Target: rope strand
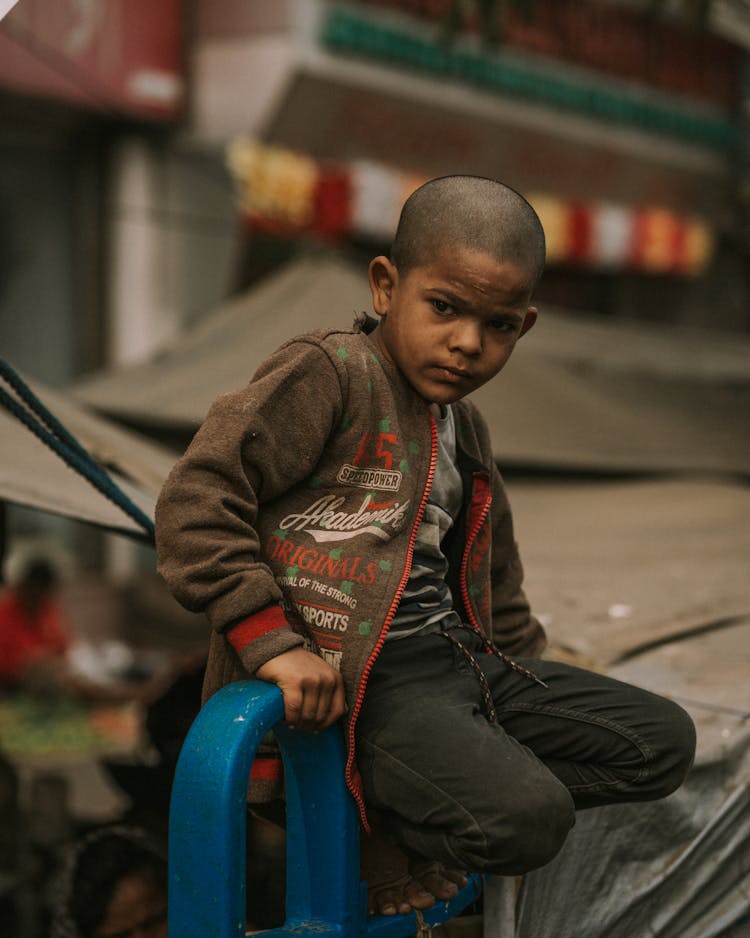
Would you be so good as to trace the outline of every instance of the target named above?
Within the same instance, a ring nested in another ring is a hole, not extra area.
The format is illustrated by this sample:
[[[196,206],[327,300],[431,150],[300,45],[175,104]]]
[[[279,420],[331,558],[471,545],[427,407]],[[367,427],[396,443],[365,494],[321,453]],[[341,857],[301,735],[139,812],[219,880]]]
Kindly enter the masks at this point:
[[[549,687],[535,673],[520,665],[502,652],[488,639],[477,630],[462,623],[449,625],[442,628],[437,633],[445,638],[459,650],[474,673],[478,681],[487,720],[492,724],[498,724],[497,714],[489,685],[485,674],[475,656],[452,632],[456,630],[463,629],[475,635],[480,639],[485,653],[493,655],[503,662],[508,668],[543,687]]]
[[[4,388],[0,388],[0,403],[42,442],[72,469],[84,478],[106,498],[117,506],[142,528],[150,540],[154,540],[154,523],[125,493],[108,473],[70,432],[39,399],[6,360],[0,359],[0,375],[17,394],[22,403],[15,399]]]

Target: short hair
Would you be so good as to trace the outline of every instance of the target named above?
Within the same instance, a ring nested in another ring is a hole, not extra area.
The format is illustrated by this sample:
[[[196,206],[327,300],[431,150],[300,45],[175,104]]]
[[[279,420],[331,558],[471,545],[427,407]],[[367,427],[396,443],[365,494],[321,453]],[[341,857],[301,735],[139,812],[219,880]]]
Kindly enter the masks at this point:
[[[545,234],[538,216],[526,199],[509,186],[489,178],[467,175],[451,175],[430,180],[414,191],[404,203],[391,250],[391,260],[400,272],[405,273],[412,268],[427,265],[441,249],[459,246],[482,250],[502,261],[512,261],[528,269],[530,276],[530,289],[534,289],[543,271],[545,259]]]

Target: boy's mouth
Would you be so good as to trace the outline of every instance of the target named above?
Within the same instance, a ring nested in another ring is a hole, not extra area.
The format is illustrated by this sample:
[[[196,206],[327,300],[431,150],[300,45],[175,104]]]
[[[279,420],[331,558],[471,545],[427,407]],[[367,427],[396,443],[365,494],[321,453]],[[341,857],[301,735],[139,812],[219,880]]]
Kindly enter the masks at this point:
[[[439,365],[435,365],[434,368],[442,380],[446,380],[450,382],[463,382],[471,380],[472,376],[471,372],[454,366]]]

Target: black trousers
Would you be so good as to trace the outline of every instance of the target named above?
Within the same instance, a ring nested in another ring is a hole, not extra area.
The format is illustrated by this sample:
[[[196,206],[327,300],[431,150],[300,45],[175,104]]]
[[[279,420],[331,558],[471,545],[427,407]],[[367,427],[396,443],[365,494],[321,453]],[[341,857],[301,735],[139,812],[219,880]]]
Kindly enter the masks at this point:
[[[403,848],[413,854],[473,872],[517,875],[544,865],[558,852],[574,822],[575,810],[614,803],[658,799],[675,790],[683,782],[695,755],[695,729],[684,709],[662,697],[592,672],[547,660],[515,659],[545,682],[545,688],[485,651],[478,637],[461,629],[457,634],[482,669],[496,712],[496,723],[490,723],[477,674],[461,652],[442,635],[418,635],[386,643],[371,673],[357,727],[357,756],[368,806],[376,811],[378,820]]]

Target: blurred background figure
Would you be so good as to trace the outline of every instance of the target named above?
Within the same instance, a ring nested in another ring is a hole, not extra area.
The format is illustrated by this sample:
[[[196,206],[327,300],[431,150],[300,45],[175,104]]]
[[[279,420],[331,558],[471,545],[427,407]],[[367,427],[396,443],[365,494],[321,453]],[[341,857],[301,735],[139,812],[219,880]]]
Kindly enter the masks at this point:
[[[45,558],[28,559],[0,599],[0,690],[23,691],[39,696],[66,696],[94,702],[115,702],[136,700],[147,703],[157,698],[173,681],[181,665],[167,658],[151,672],[130,667],[131,657],[126,647],[111,643],[97,654],[93,647],[74,639],[73,631],[68,627],[59,592],[59,576],[53,564]]]
[[[45,897],[62,856],[83,833],[102,824],[135,825],[155,838],[166,837],[170,788],[179,749],[200,704],[200,688],[205,652],[163,645],[143,648],[125,628],[127,613],[119,620],[113,613],[120,592],[102,577],[81,583],[60,558],[40,550],[24,551],[16,546],[6,568],[7,584],[0,596],[0,934],[20,938],[48,938],[51,911]],[[166,936],[166,925],[150,916],[131,918],[129,911],[157,905],[166,863],[142,836],[130,837],[128,826],[109,835],[87,835],[76,850],[78,872],[65,905],[69,929],[59,934]]]
[[[92,831],[70,849],[51,900],[52,938],[167,938],[167,864],[165,851],[160,843],[141,828],[117,825]]]
[[[44,559],[34,558],[21,570],[16,582],[8,587],[0,599],[0,685],[4,689],[39,684],[42,671],[47,679],[59,686],[65,670],[65,656],[71,644],[71,637],[64,623],[63,612],[57,595],[58,577],[52,565]]]

